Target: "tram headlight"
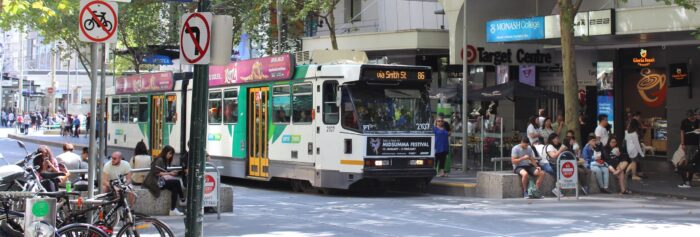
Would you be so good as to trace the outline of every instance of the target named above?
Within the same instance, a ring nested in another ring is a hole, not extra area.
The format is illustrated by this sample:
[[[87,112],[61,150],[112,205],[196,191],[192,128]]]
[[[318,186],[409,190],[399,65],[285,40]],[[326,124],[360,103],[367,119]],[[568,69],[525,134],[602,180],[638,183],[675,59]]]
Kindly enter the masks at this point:
[[[28,235],[26,236],[41,237],[53,237],[54,235],[54,229],[52,226],[45,222],[41,221],[37,221],[33,223],[24,231],[26,231]]]
[[[378,167],[381,166],[387,166],[391,165],[391,164],[390,160],[375,160],[374,163],[374,165]]]

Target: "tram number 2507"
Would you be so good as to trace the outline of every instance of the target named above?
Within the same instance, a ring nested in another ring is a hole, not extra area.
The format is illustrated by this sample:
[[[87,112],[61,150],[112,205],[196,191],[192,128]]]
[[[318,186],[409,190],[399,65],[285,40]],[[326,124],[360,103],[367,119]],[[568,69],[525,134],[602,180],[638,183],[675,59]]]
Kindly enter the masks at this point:
[[[327,126],[326,128],[326,132],[330,133],[334,132],[335,128],[335,126]]]

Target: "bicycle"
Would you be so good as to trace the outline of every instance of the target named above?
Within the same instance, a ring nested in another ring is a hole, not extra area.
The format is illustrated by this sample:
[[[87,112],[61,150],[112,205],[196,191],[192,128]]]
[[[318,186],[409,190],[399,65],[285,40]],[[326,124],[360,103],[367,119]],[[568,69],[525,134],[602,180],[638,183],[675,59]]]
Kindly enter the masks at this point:
[[[92,15],[96,16],[102,25],[108,32],[111,31],[113,26],[111,21],[109,21],[105,18],[106,14],[106,12],[101,12],[93,11]],[[94,29],[95,25],[100,25],[95,21],[94,17],[90,17],[90,18],[84,21],[83,25],[86,30],[90,31]]]
[[[12,203],[16,202],[20,202],[27,198],[35,197],[35,194],[30,192],[4,192],[0,194],[0,201],[3,207],[0,212],[4,214],[0,218],[0,235],[11,237],[23,237],[26,230],[30,236],[45,237],[55,236],[56,237],[74,237],[78,236],[95,237],[109,237],[109,235],[97,227],[93,225],[82,223],[75,223],[64,226],[58,229],[44,221],[38,221],[31,224],[31,228],[25,230],[22,224],[24,221],[24,213],[11,210]],[[48,196],[54,193],[41,193]]]

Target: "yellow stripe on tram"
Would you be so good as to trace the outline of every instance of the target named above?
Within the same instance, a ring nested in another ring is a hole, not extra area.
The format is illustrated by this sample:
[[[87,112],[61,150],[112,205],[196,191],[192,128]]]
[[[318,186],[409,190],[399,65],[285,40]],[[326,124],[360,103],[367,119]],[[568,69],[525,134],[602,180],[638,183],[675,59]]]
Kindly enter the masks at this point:
[[[344,165],[364,165],[364,161],[362,160],[340,160],[340,163]]]

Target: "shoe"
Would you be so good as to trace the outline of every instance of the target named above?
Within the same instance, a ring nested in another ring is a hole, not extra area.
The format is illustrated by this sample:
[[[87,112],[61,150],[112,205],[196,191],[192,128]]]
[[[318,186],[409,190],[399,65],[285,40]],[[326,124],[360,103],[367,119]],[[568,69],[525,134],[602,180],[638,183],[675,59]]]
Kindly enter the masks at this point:
[[[563,195],[562,194],[558,188],[554,188],[552,191],[553,194],[559,198],[561,198]]]
[[[171,216],[183,216],[184,214],[177,209],[174,209],[170,211],[169,214]]]
[[[603,188],[602,189],[601,187],[600,192],[604,194],[609,194],[610,193],[607,189]]]
[[[530,199],[530,198],[527,192],[524,192],[523,195],[524,199]]]
[[[687,189],[687,188],[691,188],[691,186],[687,184],[682,184],[677,186],[680,188]]]
[[[588,189],[588,187],[584,186],[582,186],[581,189],[583,193],[583,194],[587,196],[589,194]]]
[[[639,176],[634,176],[633,175],[632,180],[636,181],[640,181],[643,179]]]

